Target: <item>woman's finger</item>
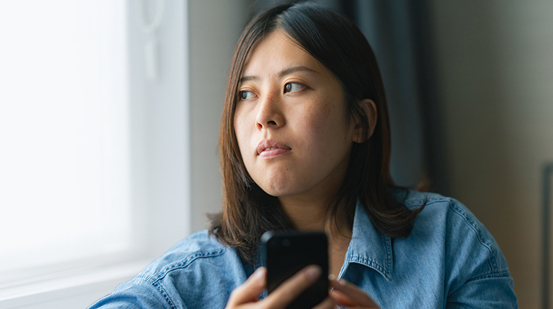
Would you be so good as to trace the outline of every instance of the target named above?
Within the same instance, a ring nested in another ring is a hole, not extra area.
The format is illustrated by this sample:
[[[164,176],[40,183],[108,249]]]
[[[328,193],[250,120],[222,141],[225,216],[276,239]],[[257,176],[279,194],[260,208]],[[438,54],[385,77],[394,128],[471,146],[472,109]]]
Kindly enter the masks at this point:
[[[341,296],[343,300],[354,304],[343,304],[349,306],[354,306],[372,308],[378,308],[376,304],[366,293],[353,284],[350,283],[343,279],[338,280],[330,280],[331,286],[335,289],[333,290],[342,293],[337,295],[340,297]],[[338,302],[339,298],[334,300]]]
[[[257,301],[259,296],[265,288],[266,282],[266,269],[263,267],[259,267],[243,284],[232,291],[228,302],[227,306],[231,307],[236,306],[243,304]]]
[[[284,308],[300,295],[305,290],[315,282],[321,276],[321,270],[319,266],[311,265],[301,270],[296,274],[284,282],[262,301],[268,305],[268,308]]]
[[[334,290],[333,290],[329,292],[329,296],[333,299],[336,304],[340,306],[344,306],[349,307],[356,306],[356,303],[347,296],[341,292]]]
[[[317,305],[318,306],[313,307],[313,309],[331,309],[335,308],[336,303],[335,303],[333,299],[329,297],[327,297],[324,301]]]

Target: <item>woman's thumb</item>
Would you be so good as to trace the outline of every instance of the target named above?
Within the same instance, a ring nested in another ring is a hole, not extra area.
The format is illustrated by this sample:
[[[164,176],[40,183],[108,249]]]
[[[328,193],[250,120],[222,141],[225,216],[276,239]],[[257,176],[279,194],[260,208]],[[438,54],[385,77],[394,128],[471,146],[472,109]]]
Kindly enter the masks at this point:
[[[228,304],[234,306],[257,301],[259,296],[265,288],[266,282],[266,269],[263,267],[259,267],[242,285],[233,290],[230,296]]]

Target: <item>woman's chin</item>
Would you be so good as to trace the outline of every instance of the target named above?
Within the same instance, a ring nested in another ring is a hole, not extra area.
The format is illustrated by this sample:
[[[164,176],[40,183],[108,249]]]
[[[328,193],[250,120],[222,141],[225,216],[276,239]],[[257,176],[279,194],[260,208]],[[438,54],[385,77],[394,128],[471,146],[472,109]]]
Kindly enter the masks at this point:
[[[288,183],[270,183],[272,184],[260,186],[262,190],[263,190],[268,194],[275,197],[283,197],[297,194],[296,190],[294,190],[296,186],[292,186]]]
[[[266,189],[262,187],[263,190],[268,194],[275,197],[280,197],[289,195],[288,190],[281,188],[278,189],[274,188],[270,188]]]

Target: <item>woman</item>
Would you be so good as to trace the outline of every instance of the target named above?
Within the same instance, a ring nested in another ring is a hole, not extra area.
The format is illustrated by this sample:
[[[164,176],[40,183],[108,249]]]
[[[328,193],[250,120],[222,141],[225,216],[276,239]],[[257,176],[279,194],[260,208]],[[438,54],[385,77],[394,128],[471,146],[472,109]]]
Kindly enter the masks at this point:
[[[225,199],[223,213],[212,217],[211,230],[194,234],[179,243],[132,280],[119,286],[113,293],[95,304],[93,308],[129,307],[142,308],[283,308],[320,276],[320,268],[309,266],[284,283],[268,296],[265,291],[265,270],[261,265],[258,246],[261,235],[268,230],[296,229],[325,231],[329,239],[330,281],[333,291],[317,308],[333,308],[337,305],[359,308],[517,307],[516,298],[506,262],[494,239],[467,209],[455,200],[437,195],[412,192],[395,187],[389,173],[390,133],[384,89],[374,54],[366,40],[353,23],[332,11],[309,4],[301,3],[276,7],[258,16],[246,27],[233,56],[221,127],[220,144]]]

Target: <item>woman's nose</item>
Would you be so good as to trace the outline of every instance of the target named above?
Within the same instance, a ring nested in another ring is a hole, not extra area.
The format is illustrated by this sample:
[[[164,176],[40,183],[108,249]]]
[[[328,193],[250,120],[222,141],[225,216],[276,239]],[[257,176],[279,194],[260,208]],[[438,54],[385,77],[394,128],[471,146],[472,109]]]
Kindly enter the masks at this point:
[[[274,93],[268,93],[260,99],[258,107],[259,108],[256,117],[256,126],[258,130],[267,129],[275,129],[283,126],[285,122],[282,103],[279,95]]]

